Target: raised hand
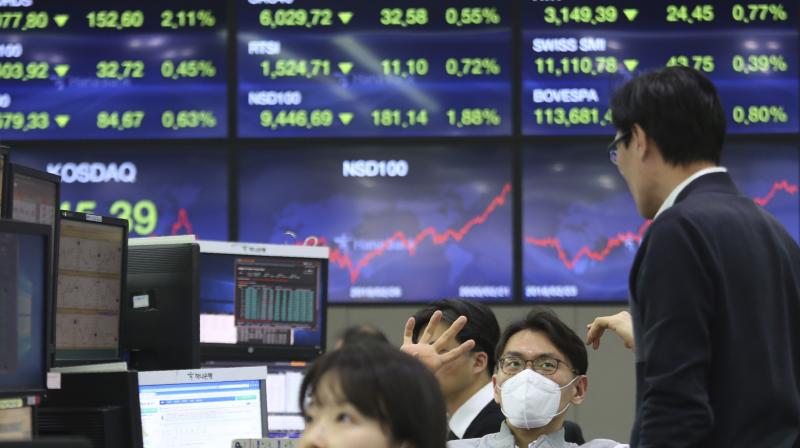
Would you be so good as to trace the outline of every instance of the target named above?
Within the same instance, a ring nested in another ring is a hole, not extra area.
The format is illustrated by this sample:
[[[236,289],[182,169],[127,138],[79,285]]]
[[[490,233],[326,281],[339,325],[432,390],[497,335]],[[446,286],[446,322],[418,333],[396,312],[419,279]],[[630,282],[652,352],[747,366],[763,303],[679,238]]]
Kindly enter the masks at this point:
[[[412,341],[415,322],[414,318],[410,316],[405,326],[403,344],[400,349],[418,359],[435,373],[445,365],[470,351],[475,346],[475,342],[471,339],[464,342],[457,347],[449,350],[445,347],[450,346],[459,332],[467,322],[466,316],[461,316],[454,321],[447,330],[433,341],[433,334],[434,330],[442,318],[442,311],[435,311],[416,344]]]
[[[623,311],[619,313],[611,316],[604,316],[595,318],[593,322],[587,325],[587,334],[586,345],[592,345],[596,351],[600,345],[600,340],[606,329],[610,330],[620,336],[626,348],[633,349],[635,344],[634,339],[631,315],[628,311]]]

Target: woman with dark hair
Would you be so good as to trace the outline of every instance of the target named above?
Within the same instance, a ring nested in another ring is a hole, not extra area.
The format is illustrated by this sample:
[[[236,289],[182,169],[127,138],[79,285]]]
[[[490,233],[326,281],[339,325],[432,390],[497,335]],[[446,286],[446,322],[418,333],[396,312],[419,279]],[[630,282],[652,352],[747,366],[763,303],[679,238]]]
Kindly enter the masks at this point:
[[[364,341],[346,345],[317,359],[308,370],[301,386],[300,404],[306,419],[306,427],[299,447],[358,448],[445,448],[448,432],[445,406],[439,384],[429,369],[415,358],[388,344]]]
[[[369,324],[362,324],[349,327],[344,330],[337,341],[336,340],[335,348],[341,348],[342,346],[368,340],[381,343],[389,343],[389,341],[385,334],[378,328]]]

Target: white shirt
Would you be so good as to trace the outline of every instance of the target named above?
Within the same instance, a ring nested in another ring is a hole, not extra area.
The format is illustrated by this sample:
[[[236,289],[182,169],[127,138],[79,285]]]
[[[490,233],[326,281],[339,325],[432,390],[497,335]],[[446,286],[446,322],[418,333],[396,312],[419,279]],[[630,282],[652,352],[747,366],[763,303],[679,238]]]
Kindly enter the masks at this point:
[[[675,187],[662,204],[658,211],[653,219],[655,219],[662,213],[674,205],[675,202],[680,193],[693,181],[702,176],[707,174],[727,172],[727,169],[723,167],[713,167],[704,169],[698,171],[686,179]]]
[[[463,438],[464,434],[472,422],[483,409],[487,405],[494,400],[493,386],[491,380],[458,408],[452,415],[449,421],[449,425],[450,429],[459,439]]]

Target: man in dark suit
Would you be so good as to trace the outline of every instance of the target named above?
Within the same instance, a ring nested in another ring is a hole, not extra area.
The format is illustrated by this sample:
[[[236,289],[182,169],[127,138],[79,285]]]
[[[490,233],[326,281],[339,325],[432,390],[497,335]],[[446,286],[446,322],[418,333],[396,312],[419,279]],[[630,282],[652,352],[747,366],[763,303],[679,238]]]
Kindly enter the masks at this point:
[[[495,400],[492,378],[497,364],[496,346],[500,338],[500,327],[494,314],[490,308],[482,303],[463,300],[442,300],[431,304],[414,315],[413,343],[418,343],[421,334],[431,321],[434,313],[441,312],[441,320],[435,323],[431,339],[436,340],[461,316],[467,317],[467,322],[444,349],[453,350],[469,340],[475,341],[475,346],[467,355],[458,357],[435,372],[445,398],[450,430],[449,440],[478,438],[497,432],[505,418],[499,404]],[[583,433],[577,423],[564,421],[565,440],[580,444],[584,443]]]
[[[451,349],[470,339],[475,340],[475,346],[472,351],[441,368],[436,373],[445,398],[449,418],[450,438],[473,438],[498,431],[504,418],[499,406],[494,400],[491,378],[496,361],[495,348],[500,336],[500,329],[495,316],[489,307],[481,303],[458,300],[444,300],[435,302],[415,314],[414,341],[418,340],[421,332],[428,324],[434,312],[442,311],[442,319],[434,330],[434,338],[438,338],[460,315],[467,316],[466,326],[458,333]]]
[[[635,447],[800,447],[800,249],[781,224],[738,190],[729,175],[719,164],[726,127],[726,117],[712,82],[694,70],[674,67],[657,71],[633,79],[615,93],[611,106],[617,135],[608,152],[627,183],[641,215],[653,220],[636,255],[630,276],[630,305],[635,341],[637,388],[637,411],[630,444]]]
[[[413,342],[417,343],[423,331],[431,322],[433,315],[437,311],[441,313],[441,320],[436,323],[431,339],[436,340],[461,316],[465,316],[468,321],[444,350],[454,350],[468,340],[476,341],[474,348],[464,356],[458,357],[436,371],[436,376],[444,394],[449,418],[450,440],[479,438],[489,434],[497,433],[505,419],[499,405],[495,400],[495,393],[491,379],[496,370],[497,357],[495,351],[501,335],[499,325],[495,316],[490,308],[482,303],[459,300],[444,300],[434,302],[414,315]],[[580,426],[574,422],[564,421],[565,439],[569,442],[584,444],[584,439]]]

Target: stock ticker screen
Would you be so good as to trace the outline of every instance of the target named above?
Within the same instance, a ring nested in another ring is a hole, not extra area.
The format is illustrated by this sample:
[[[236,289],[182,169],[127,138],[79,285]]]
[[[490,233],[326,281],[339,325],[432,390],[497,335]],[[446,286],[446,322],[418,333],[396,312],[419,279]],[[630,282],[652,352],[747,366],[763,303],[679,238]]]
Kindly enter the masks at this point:
[[[588,145],[553,146],[549,148],[540,147],[524,149],[523,234],[523,276],[525,301],[626,301],[628,296],[628,274],[635,254],[649,225],[638,213],[624,181],[603,151]],[[722,165],[727,168],[740,190],[778,219],[796,240],[800,241],[798,178],[800,170],[797,145],[739,144],[727,146],[723,152]]]
[[[61,209],[117,217],[130,221],[130,236],[160,236],[184,234],[196,234],[199,238],[223,240],[228,238],[228,215],[219,211],[228,209],[228,179],[226,154],[214,148],[201,148],[196,145],[173,143],[170,149],[148,148],[146,144],[124,146],[110,151],[106,148],[61,150],[57,149],[30,149],[14,151],[15,162],[61,176]]]
[[[798,131],[798,2],[686,1],[653,0],[645,2],[628,0],[603,2],[575,1],[525,1],[523,10],[522,83],[522,130],[525,135],[613,134],[608,104],[615,88],[636,75],[648,70],[679,65],[695,68],[710,78],[717,88],[728,120],[730,133],[792,133]]]
[[[240,137],[357,136],[436,136],[511,135],[512,64],[511,0],[477,0],[437,1],[413,0],[366,2],[362,0],[298,0],[274,2],[237,1],[238,128]]]
[[[0,0],[0,143],[11,142],[13,161],[62,175],[61,208],[127,218],[135,236],[194,233],[203,239],[297,244],[308,239],[330,245],[329,298],[334,303],[408,303],[448,297],[495,302],[512,302],[513,284],[521,285],[520,301],[615,301],[627,298],[627,272],[647,224],[638,215],[622,178],[606,157],[603,143],[589,149],[584,137],[612,139],[614,132],[608,104],[615,88],[647,70],[680,65],[698,69],[714,82],[725,110],[729,134],[768,135],[773,143],[728,145],[723,161],[743,190],[772,213],[798,238],[798,147],[794,144],[800,131],[800,5],[797,1],[625,0],[161,0]],[[521,209],[513,210],[515,190],[521,195]],[[514,250],[521,251],[521,266],[515,264]],[[239,227],[229,230],[228,215]]]
[[[201,245],[200,343],[241,345],[245,347],[255,345],[290,346],[321,349],[325,327],[324,312],[325,300],[323,292],[321,260],[211,252],[206,252]]]
[[[414,148],[362,147],[353,148],[305,148],[302,152],[292,148],[263,151],[256,148],[241,151],[239,187],[239,236],[244,242],[293,243],[313,238],[331,247],[329,274],[329,301],[337,303],[372,302],[419,302],[437,298],[450,297],[499,302],[511,300],[513,269],[512,243],[511,151],[503,148],[427,146]]]
[[[223,137],[227,135],[226,19],[224,2],[209,0],[171,0],[163,2],[117,1],[100,2],[96,1],[15,0],[0,2],[0,133],[5,139],[20,140],[183,138],[202,138]]]

